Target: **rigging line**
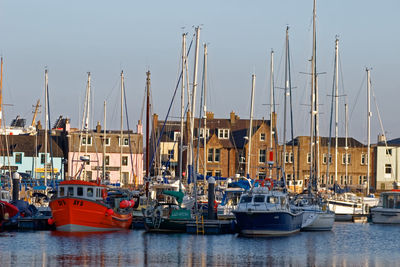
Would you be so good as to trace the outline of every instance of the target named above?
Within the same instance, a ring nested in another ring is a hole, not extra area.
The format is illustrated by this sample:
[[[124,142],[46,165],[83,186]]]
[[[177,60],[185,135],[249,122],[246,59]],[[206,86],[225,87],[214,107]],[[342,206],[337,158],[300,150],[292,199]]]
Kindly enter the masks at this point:
[[[355,103],[350,113],[349,120],[351,120],[351,118],[355,109],[356,106],[363,87],[364,87],[365,79],[366,81],[365,76],[367,74],[364,74],[362,80],[361,84],[356,97],[355,99]],[[350,123],[349,125],[351,125]]]
[[[132,150],[131,143],[131,139],[129,121],[127,109],[126,92],[125,83],[123,83],[124,104],[125,108],[126,121],[127,125],[128,135],[129,148],[131,164],[132,172],[133,183],[135,186],[136,182],[134,169],[133,160]],[[122,144],[122,139],[121,142]]]
[[[145,88],[143,98],[141,111],[140,115],[140,119],[142,123],[143,122],[143,118],[144,114],[142,113],[144,113],[144,109],[146,102],[146,90]]]
[[[378,118],[382,132],[385,137],[385,146],[387,146],[386,134],[385,133],[382,120],[381,118],[380,111],[378,107],[377,100],[372,86],[371,85],[371,89],[374,100],[375,105],[377,112]],[[370,83],[372,84],[371,80],[370,78]]]
[[[178,81],[176,85],[174,93],[165,118],[164,123],[157,141],[157,143],[153,152],[152,157],[149,163],[149,165],[148,167],[152,166],[154,159],[156,150],[160,143],[165,127],[165,125],[169,116],[177,91],[184,72],[184,70],[182,70],[179,76]],[[193,37],[188,48],[187,55],[188,55],[190,51],[194,40],[194,35]]]

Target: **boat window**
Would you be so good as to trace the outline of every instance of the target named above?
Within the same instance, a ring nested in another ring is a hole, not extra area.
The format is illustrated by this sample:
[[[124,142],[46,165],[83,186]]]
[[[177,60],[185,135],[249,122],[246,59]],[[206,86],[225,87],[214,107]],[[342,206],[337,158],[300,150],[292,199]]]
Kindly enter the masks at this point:
[[[286,198],[284,197],[280,197],[280,201],[282,206],[284,206],[286,202]]]
[[[395,201],[394,196],[390,195],[387,197],[387,208],[394,208],[394,205]]]
[[[74,194],[74,187],[68,187],[67,195],[69,196],[73,196]]]
[[[240,203],[250,203],[252,200],[252,196],[243,196],[240,201]]]
[[[81,187],[77,187],[77,196],[83,196],[83,188]]]
[[[96,197],[99,198],[101,197],[101,188],[96,188]]]
[[[269,196],[267,198],[267,203],[272,203],[273,204],[278,203],[278,198],[277,197]]]
[[[64,196],[65,192],[64,194],[65,190],[64,191],[65,188],[64,187],[60,187],[59,196],[62,197],[60,196]]]
[[[256,202],[260,203],[264,202],[265,198],[265,196],[263,195],[257,195],[255,196],[254,197],[254,202]]]
[[[87,188],[87,197],[93,197],[93,188]]]

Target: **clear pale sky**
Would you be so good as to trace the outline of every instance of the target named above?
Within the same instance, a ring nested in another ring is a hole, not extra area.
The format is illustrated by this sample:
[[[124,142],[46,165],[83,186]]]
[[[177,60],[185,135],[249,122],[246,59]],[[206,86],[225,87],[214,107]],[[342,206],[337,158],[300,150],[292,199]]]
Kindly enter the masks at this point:
[[[256,86],[255,118],[268,117],[269,89],[269,57],[271,49],[275,50],[276,87],[283,87],[283,62],[285,27],[290,26],[290,47],[294,106],[295,135],[309,135],[309,76],[299,72],[310,72],[312,28],[312,0],[192,1],[113,1],[9,0],[0,2],[0,51],[4,59],[3,102],[14,106],[6,106],[4,113],[8,125],[17,114],[23,117],[31,124],[33,106],[40,97],[42,104],[44,97],[44,70],[47,65],[49,72],[50,106],[52,124],[59,115],[72,118],[72,126],[77,127],[81,117],[88,70],[92,73],[93,105],[93,126],[98,121],[103,122],[103,101],[107,100],[108,106],[107,119],[108,128],[119,129],[119,74],[124,69],[128,101],[129,121],[132,129],[140,118],[147,69],[151,71],[153,110],[164,118],[176,84],[180,64],[181,36],[183,32],[194,33],[193,25],[201,25],[200,43],[208,42],[208,84],[207,109],[213,111],[216,117],[227,118],[232,110],[242,118],[249,118],[251,79],[253,73],[257,75]],[[339,35],[340,63],[340,95],[346,95],[350,110],[349,135],[366,144],[366,81],[365,67],[371,67],[372,87],[387,135],[389,139],[400,137],[399,110],[400,83],[398,78],[400,67],[400,15],[400,2],[395,0],[335,0],[337,1],[317,1],[317,70],[326,74],[320,76],[321,134],[327,136],[330,110],[330,93],[332,89],[335,35]],[[374,100],[372,97],[372,142],[376,142],[377,134],[381,132]],[[340,97],[340,136],[344,136],[344,97]],[[283,91],[277,88],[278,116],[282,125]],[[179,116],[179,103],[175,103],[171,116]],[[193,67],[192,62],[188,69],[192,77]],[[39,116],[43,123],[44,108]],[[202,48],[200,54],[200,70],[202,63]]]

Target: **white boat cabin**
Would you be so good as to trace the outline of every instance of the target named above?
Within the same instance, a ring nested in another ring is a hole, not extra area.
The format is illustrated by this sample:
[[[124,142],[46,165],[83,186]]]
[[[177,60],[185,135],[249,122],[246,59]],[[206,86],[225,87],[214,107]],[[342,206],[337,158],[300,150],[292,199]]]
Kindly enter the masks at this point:
[[[105,188],[101,186],[92,186],[77,184],[66,184],[64,185],[60,185],[58,189],[58,192],[57,196],[60,197],[72,197],[83,198],[93,200],[102,200],[103,198],[102,191]]]

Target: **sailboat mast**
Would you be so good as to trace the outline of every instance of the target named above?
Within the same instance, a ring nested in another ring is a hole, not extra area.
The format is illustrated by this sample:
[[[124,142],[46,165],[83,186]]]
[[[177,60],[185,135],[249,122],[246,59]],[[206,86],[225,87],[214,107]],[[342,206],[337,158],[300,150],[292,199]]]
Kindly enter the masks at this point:
[[[121,71],[121,94],[120,115],[120,154],[120,167],[119,172],[120,182],[122,182],[122,162],[123,144],[123,96],[124,78],[123,71]]]
[[[316,0],[314,0],[313,9],[313,36],[312,47],[311,70],[311,109],[310,116],[311,114],[310,143],[310,169],[309,190],[311,187],[311,183],[315,181],[317,172],[316,152],[316,146],[317,142],[315,134],[316,114],[317,114],[316,103]]]
[[[339,42],[338,38],[336,38],[335,43],[335,185],[338,181],[338,125],[339,109],[338,96],[339,98],[338,91],[338,42]]]
[[[190,144],[191,150],[189,156],[190,156],[191,172],[192,180],[194,183],[194,187],[195,197],[197,200],[197,177],[195,174],[196,169],[194,166],[194,144],[193,146],[194,140],[193,142],[194,134],[194,126],[195,104],[196,99],[197,79],[197,73],[198,63],[199,49],[200,27],[196,27],[195,32],[196,30],[196,46],[195,50],[194,69],[193,80],[192,99],[190,117]],[[197,213],[197,204],[195,207]]]
[[[204,70],[203,93],[204,93],[203,98],[204,103],[203,108],[204,117],[203,144],[203,161],[204,166],[203,168],[204,182],[205,184],[207,180],[206,176],[207,172],[207,159],[206,161],[207,153],[206,143],[207,139],[207,129],[206,125],[207,119],[207,106],[206,108],[207,102],[207,59],[208,55],[207,48],[207,44],[204,44],[204,67],[203,65]]]
[[[89,122],[90,114],[90,103],[91,85],[91,74],[92,73],[88,72],[87,90],[86,97],[86,109],[85,128],[85,136],[86,140],[85,149],[85,155],[87,155],[88,151],[89,138],[88,134],[89,130],[89,126],[90,120]],[[84,173],[84,177],[85,181],[87,179],[86,172],[86,167],[83,169]]]
[[[1,57],[1,61],[0,74],[1,72],[0,77],[0,125],[1,127],[2,119],[2,96],[3,80],[3,57]]]
[[[370,69],[366,68],[367,76],[367,182],[367,195],[369,195],[370,191],[370,122],[372,114],[371,115],[370,104],[370,83],[371,85],[370,76]]]
[[[106,159],[105,161],[106,153],[106,145],[107,140],[106,131],[106,101],[104,101],[104,128],[103,133],[104,137],[103,144],[103,180],[106,180]]]
[[[181,111],[180,126],[180,130],[179,161],[179,175],[180,179],[179,186],[179,191],[181,191],[181,184],[183,177],[182,172],[183,174],[183,143],[184,133],[183,135],[184,129],[184,119],[185,91],[185,74],[186,66],[185,68],[186,62],[186,33],[183,33],[182,36],[182,66],[182,71],[181,92]]]
[[[146,186],[145,191],[146,189],[146,196],[148,200],[149,194],[149,178],[150,180],[149,173],[149,167],[150,169],[149,162],[149,151],[150,125],[150,71],[147,71],[146,74],[146,167]]]
[[[48,97],[47,93],[48,93],[47,89],[48,85],[48,71],[49,70],[45,69],[45,138],[44,151],[45,149],[44,158],[45,158],[44,163],[44,176],[45,186],[47,186],[47,142],[48,136],[47,138],[48,130],[48,103]]]
[[[288,38],[289,40],[288,32],[289,28],[287,26],[286,30],[285,49],[285,77],[284,98],[284,106],[283,135],[283,142],[282,163],[282,169],[283,173],[282,174],[285,181],[286,179],[286,171],[285,167],[286,159],[286,135],[287,115],[287,104],[288,88],[289,84],[288,77]]]
[[[270,153],[269,151],[270,155],[273,153],[273,133],[274,135],[273,128],[273,115],[275,111],[274,110],[274,98],[273,94],[274,86],[274,52],[275,51],[271,50],[270,69]],[[269,173],[269,178],[272,179],[272,168],[270,168]],[[272,157],[270,157],[269,160],[272,161]]]
[[[345,165],[345,178],[347,182],[348,180],[348,166],[349,162],[348,159],[348,106],[346,102],[345,104]]]
[[[250,177],[250,172],[251,154],[252,136],[253,133],[252,132],[253,113],[254,97],[255,86],[256,76],[254,73],[252,76],[252,82],[251,97],[250,116],[249,134],[248,139],[249,140],[248,145],[247,165],[247,176]]]

